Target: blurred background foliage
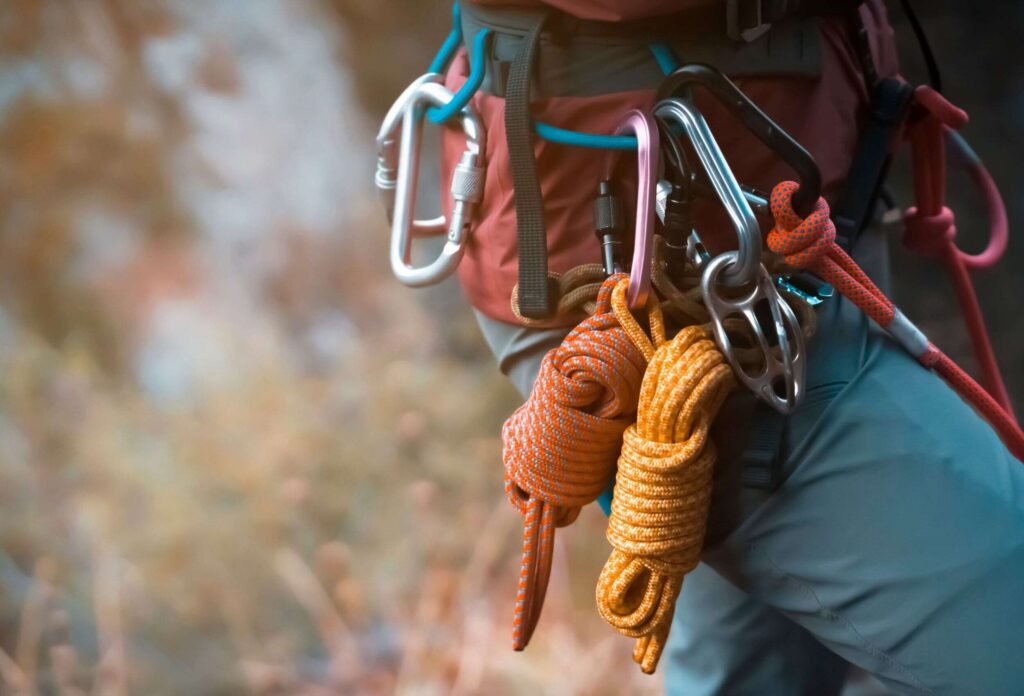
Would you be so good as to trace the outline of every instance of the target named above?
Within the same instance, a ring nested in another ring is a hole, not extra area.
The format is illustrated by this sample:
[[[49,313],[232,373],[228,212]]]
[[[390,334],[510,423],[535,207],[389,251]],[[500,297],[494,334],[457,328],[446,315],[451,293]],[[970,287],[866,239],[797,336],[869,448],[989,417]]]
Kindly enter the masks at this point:
[[[496,370],[454,283],[414,294],[391,280],[386,263],[386,231],[372,188],[374,125],[399,90],[424,67],[450,24],[448,3],[407,0],[87,0],[5,0],[0,5],[0,676],[3,693],[655,693],[659,684],[630,666],[630,641],[610,633],[592,610],[593,585],[607,550],[600,513],[589,509],[562,539],[542,628],[524,655],[508,650],[517,556],[518,518],[502,497],[499,427],[518,399]],[[1024,219],[1020,158],[1024,150],[1024,57],[1001,29],[1024,24],[1020,6],[949,1],[932,3],[924,15],[947,75],[948,95],[975,115],[967,134],[1002,185],[1014,223]],[[979,280],[1012,393],[1024,396],[1024,330],[1020,324],[1022,245],[1014,241],[1002,270]],[[966,358],[952,300],[930,262],[898,252],[900,301],[948,349]],[[978,248],[984,227],[976,201],[956,194],[965,247]],[[904,66],[912,79],[924,76],[910,32],[902,31]],[[905,172],[898,171],[896,190],[906,202]]]

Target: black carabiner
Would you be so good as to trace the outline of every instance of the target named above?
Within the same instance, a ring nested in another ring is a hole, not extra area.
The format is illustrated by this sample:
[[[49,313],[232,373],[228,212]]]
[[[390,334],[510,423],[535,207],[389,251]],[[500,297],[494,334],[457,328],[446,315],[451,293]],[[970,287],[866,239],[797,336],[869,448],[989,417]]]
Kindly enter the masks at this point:
[[[705,64],[694,63],[683,66],[672,73],[662,82],[657,94],[657,101],[686,94],[685,89],[694,84],[704,87],[756,137],[780,157],[797,173],[800,186],[792,199],[794,210],[802,217],[808,216],[813,210],[821,194],[822,182],[819,168],[810,153],[785,131],[781,128],[737,87],[731,80],[718,70]]]

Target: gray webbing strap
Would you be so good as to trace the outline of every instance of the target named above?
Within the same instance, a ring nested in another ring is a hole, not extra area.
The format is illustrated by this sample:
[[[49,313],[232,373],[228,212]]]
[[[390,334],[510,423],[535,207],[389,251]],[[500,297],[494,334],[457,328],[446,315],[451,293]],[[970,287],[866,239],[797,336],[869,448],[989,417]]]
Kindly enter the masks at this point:
[[[780,454],[787,417],[762,402],[758,401],[748,444],[741,457],[742,469],[742,480],[745,487],[768,491],[773,491],[779,483],[779,474]]]
[[[543,319],[550,315],[552,305],[548,280],[547,248],[542,195],[534,157],[532,123],[530,108],[530,88],[537,45],[547,16],[546,12],[537,15],[529,31],[523,39],[509,69],[505,98],[505,125],[516,212],[518,253],[518,301],[521,315],[533,319]]]

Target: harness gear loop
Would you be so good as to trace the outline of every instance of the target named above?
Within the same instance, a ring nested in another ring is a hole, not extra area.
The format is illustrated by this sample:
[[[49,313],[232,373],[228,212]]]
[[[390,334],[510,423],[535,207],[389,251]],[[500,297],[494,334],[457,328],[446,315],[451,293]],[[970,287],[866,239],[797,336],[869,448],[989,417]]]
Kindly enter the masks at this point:
[[[555,529],[575,521],[581,507],[595,500],[610,482],[621,446],[622,432],[633,422],[646,363],[645,352],[651,341],[626,307],[627,276],[618,273],[605,281],[598,296],[596,313],[574,328],[559,347],[545,355],[530,398],[506,421],[502,430],[506,496],[524,518],[523,552],[513,623],[513,647],[520,651],[528,644],[541,612],[550,573]],[[648,320],[658,341],[663,340],[664,332],[660,311],[654,302],[648,305]],[[636,346],[637,331],[647,343]]]
[[[636,423],[625,429],[606,537],[614,548],[599,577],[596,593],[598,611],[605,620],[623,635],[638,638],[633,656],[645,673],[653,673],[663,650],[685,574],[694,569],[699,562],[705,534],[716,454],[707,434],[719,408],[735,384],[732,371],[706,329],[692,325],[656,348],[642,382]]]
[[[428,72],[437,73],[442,73],[447,69],[456,52],[463,42],[463,37],[460,6],[458,0],[453,3],[452,12],[452,29],[448,36],[431,63]]]
[[[427,110],[427,117],[432,123],[441,124],[456,116],[462,109],[468,105],[478,90],[485,76],[486,67],[484,59],[493,40],[493,33],[488,29],[483,29],[476,36],[474,40],[474,55],[480,58],[472,62],[470,74],[463,85],[446,105],[433,107]]]
[[[993,265],[1005,250],[1008,236],[1005,208],[997,188],[981,162],[954,130],[966,124],[967,114],[953,105],[930,87],[922,86],[914,90],[920,118],[908,127],[913,160],[914,187],[917,206],[906,210],[903,242],[907,247],[936,259],[944,266],[952,284],[970,337],[975,359],[981,373],[981,383],[1006,412],[1012,415],[1012,405],[995,356],[974,287],[970,280],[969,269]],[[987,249],[975,256],[966,254],[957,247],[954,213],[946,205],[946,142],[952,143],[957,149],[987,201],[991,220],[991,234]]]
[[[1024,434],[1009,413],[999,406],[995,399],[940,350],[908,319],[892,303],[849,256],[835,242],[835,228],[829,217],[829,209],[824,199],[819,199],[811,216],[801,219],[792,208],[791,199],[798,186],[795,182],[780,182],[771,193],[771,208],[776,224],[767,237],[768,248],[784,257],[788,264],[810,270],[833,285],[836,290],[862,310],[923,365],[936,371],[961,397],[975,408],[992,426],[1012,454],[1024,462]]]

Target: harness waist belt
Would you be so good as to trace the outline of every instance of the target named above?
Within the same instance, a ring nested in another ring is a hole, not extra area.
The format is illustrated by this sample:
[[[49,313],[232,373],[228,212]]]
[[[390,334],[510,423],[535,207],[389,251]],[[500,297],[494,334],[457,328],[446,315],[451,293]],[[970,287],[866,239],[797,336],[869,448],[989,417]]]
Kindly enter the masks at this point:
[[[465,3],[461,13],[464,36],[473,37],[482,29],[490,29],[495,36],[488,60],[488,70],[481,89],[487,93],[504,98],[509,70],[522,42],[543,12],[547,17],[544,30],[538,40],[532,97],[536,99],[561,96],[585,97],[642,89],[656,89],[665,76],[650,53],[649,44],[659,41],[671,47],[681,64],[696,62],[710,64],[731,76],[819,76],[822,64],[822,41],[818,17],[843,15],[860,4],[860,0],[839,0],[814,3],[825,7],[773,21],[768,32],[749,42],[733,40],[727,34],[726,12],[721,3],[650,20],[617,23],[583,20],[559,11],[487,6]],[[473,41],[467,40],[467,49],[472,60]]]

